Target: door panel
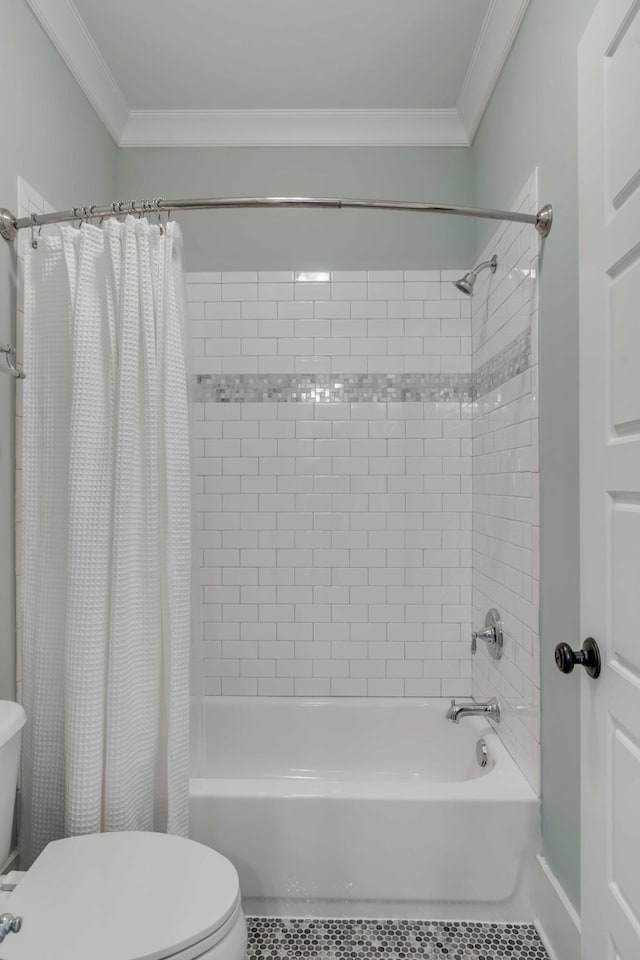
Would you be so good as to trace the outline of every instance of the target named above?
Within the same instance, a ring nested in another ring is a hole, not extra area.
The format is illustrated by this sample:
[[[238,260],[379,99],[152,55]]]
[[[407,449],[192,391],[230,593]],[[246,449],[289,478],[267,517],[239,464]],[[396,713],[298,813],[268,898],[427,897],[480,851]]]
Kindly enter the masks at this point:
[[[640,501],[619,499],[614,504],[611,516],[612,520],[612,529],[611,533],[613,566],[612,575],[612,615],[611,634],[613,642],[612,656],[634,674],[636,678],[640,677],[640,646],[636,640],[640,623],[640,585],[638,581],[638,570],[640,570]]]
[[[618,208],[632,189],[639,173],[640,143],[640,125],[637,118],[638,103],[636,99],[629,96],[630,91],[640,91],[640,58],[639,54],[640,28],[637,16],[636,4],[630,4],[625,19],[620,25],[605,55],[605,117],[608,152],[607,186],[609,203]]]
[[[640,838],[640,821],[637,815],[637,799],[640,794],[640,744],[618,725],[614,730],[612,748],[611,807],[612,814],[611,821],[612,834],[611,841],[612,854],[611,881],[612,890],[620,905],[639,926],[640,908],[640,863],[636,855]]]
[[[629,960],[640,957],[640,124],[637,118],[640,93],[640,0],[600,0],[579,47],[580,340],[581,556],[581,637],[594,636],[600,645],[604,666],[599,680],[581,677],[582,852],[582,960]]]
[[[640,249],[636,260],[626,265],[622,272],[612,278],[609,291],[610,311],[609,323],[611,368],[610,379],[612,393],[611,414],[611,433],[623,436],[633,432],[637,433],[640,428],[640,396],[637,383],[640,352],[640,324],[638,320],[638,297],[640,290]]]

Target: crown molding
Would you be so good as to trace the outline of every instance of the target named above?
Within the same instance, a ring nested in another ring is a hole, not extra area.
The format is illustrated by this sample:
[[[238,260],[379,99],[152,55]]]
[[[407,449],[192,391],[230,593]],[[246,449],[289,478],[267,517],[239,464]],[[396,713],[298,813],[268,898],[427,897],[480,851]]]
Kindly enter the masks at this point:
[[[468,142],[472,143],[481,120],[512,46],[527,8],[529,0],[491,0],[463,84],[456,107],[459,118],[467,134]]]
[[[328,110],[132,110],[120,138],[120,146],[263,146],[268,145],[359,146],[411,145],[466,146],[469,142],[455,109],[371,109],[365,110]]]
[[[26,0],[32,10],[118,146],[124,147],[179,146],[468,146],[473,139],[525,13],[529,0],[491,0],[455,109],[226,110],[132,110],[109,69],[72,0]]]
[[[130,112],[130,108],[72,0],[27,0],[28,4],[114,140],[119,144],[121,134]]]

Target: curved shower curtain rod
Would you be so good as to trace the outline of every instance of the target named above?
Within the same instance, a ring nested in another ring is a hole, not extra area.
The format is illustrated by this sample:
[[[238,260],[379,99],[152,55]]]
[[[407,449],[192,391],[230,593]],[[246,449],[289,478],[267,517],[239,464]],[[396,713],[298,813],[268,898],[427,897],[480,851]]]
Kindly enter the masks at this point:
[[[18,218],[6,209],[0,207],[0,235],[7,240],[13,240],[20,229],[57,223],[107,218],[127,214],[144,214],[168,212],[175,210],[197,210],[241,208],[314,208],[365,209],[433,213],[522,223],[534,225],[538,233],[544,238],[550,233],[553,217],[552,205],[546,204],[535,215],[506,210],[480,208],[423,202],[305,197],[237,197],[233,198],[209,198],[168,200],[159,198],[151,200],[115,202],[107,206],[94,205],[74,207],[69,210],[45,214],[32,214],[28,217]]]

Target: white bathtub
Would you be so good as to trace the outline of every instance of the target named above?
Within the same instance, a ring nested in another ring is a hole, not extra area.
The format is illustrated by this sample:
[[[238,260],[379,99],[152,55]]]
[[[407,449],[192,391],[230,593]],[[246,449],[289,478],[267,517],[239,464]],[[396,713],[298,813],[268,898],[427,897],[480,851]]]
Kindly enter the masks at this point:
[[[490,726],[480,718],[466,718],[456,725],[444,719],[448,702],[442,700],[243,698],[209,698],[194,705],[192,728],[191,836],[228,856],[238,869],[246,912],[254,914],[388,917],[532,921],[530,878],[539,844],[539,806],[536,796]],[[487,740],[490,762],[483,769],[476,760],[476,743],[481,736]]]

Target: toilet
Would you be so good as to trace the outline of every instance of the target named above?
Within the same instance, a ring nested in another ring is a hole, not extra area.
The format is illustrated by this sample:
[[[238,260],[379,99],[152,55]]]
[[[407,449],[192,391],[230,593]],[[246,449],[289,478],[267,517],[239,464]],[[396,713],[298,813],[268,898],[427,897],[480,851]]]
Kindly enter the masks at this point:
[[[23,918],[19,933],[7,933],[0,948],[3,960],[140,960],[243,960],[246,950],[246,928],[236,870],[228,860],[211,849],[189,839],[151,832],[120,832],[80,836],[51,842],[10,892],[0,891],[0,912]],[[9,855],[21,736],[26,714],[18,704],[0,700],[0,873]]]

